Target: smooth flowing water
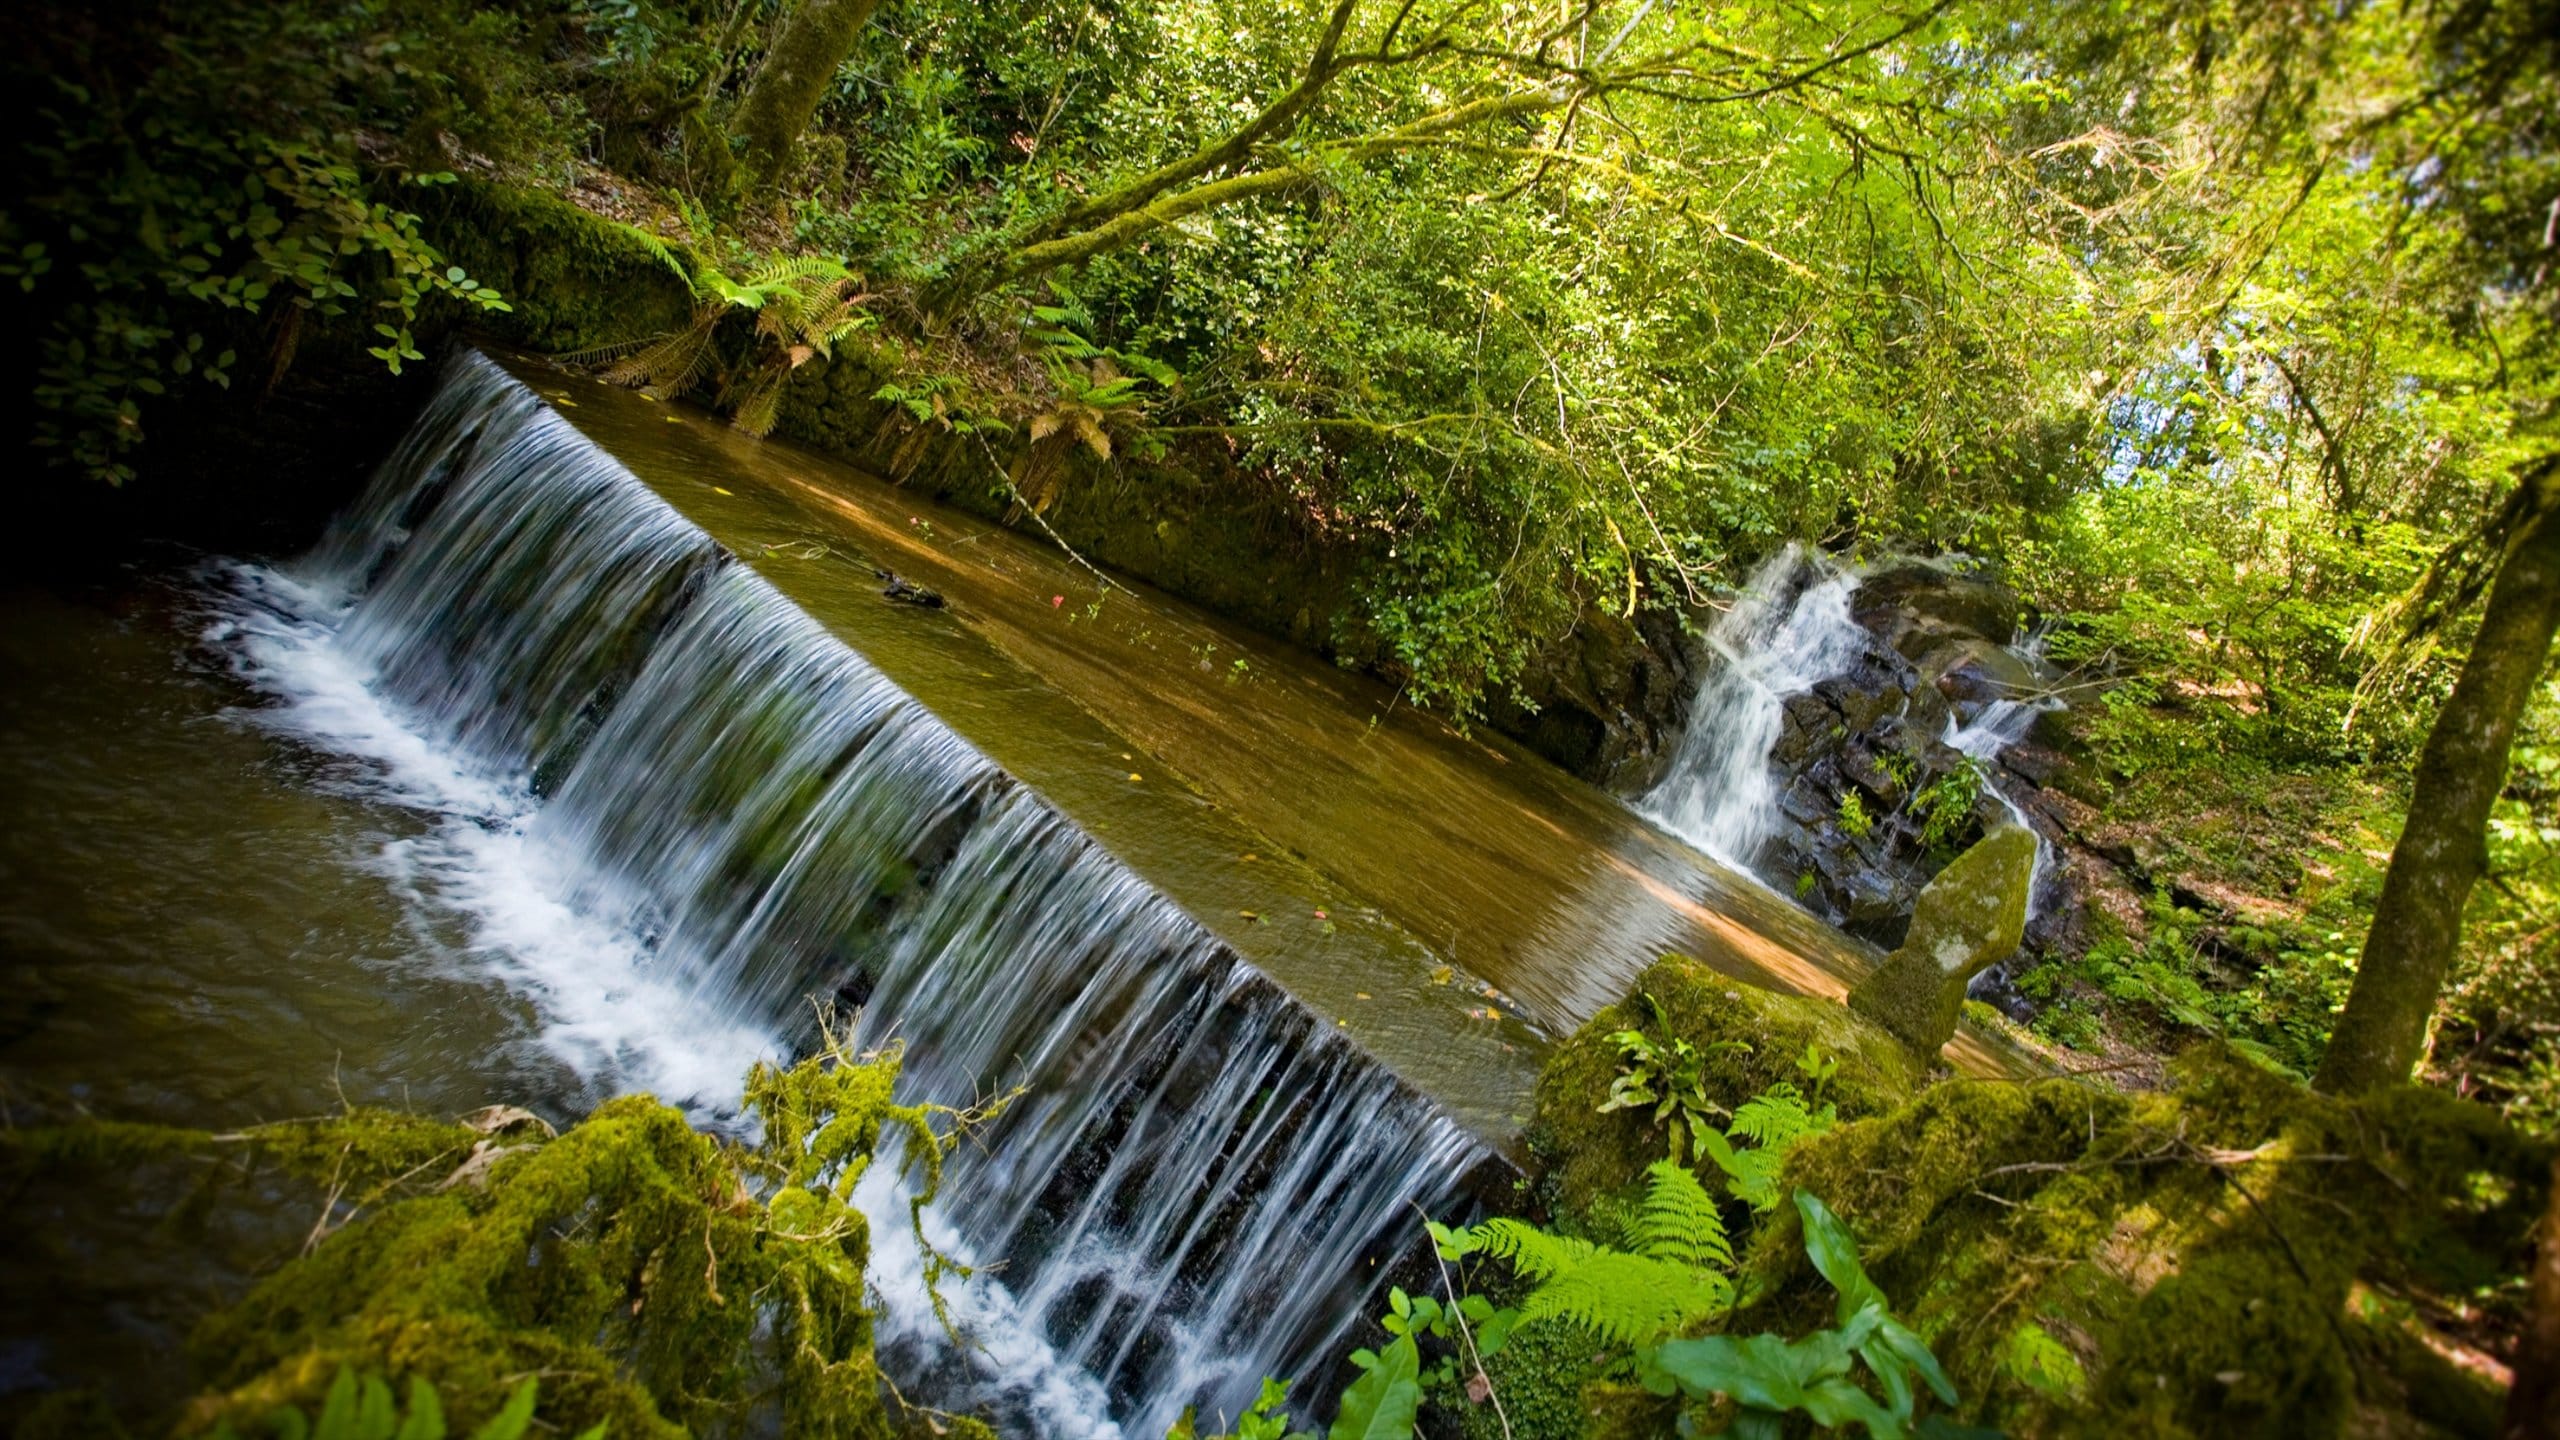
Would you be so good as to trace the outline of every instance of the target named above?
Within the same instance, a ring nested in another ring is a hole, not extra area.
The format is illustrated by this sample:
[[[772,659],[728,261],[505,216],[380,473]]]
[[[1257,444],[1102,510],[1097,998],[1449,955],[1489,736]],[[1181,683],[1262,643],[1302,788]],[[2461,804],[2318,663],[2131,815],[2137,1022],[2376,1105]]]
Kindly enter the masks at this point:
[[[726,1124],[748,1064],[803,1042],[817,1001],[860,1010],[864,1038],[905,1040],[909,1094],[959,1103],[1018,1085],[1024,1097],[950,1173],[936,1241],[991,1268],[954,1298],[980,1349],[944,1345],[892,1219],[877,1226],[889,1348],[934,1395],[1056,1435],[1160,1434],[1185,1403],[1232,1415],[1264,1374],[1309,1375],[1340,1350],[1376,1276],[1510,1144],[1551,1038],[1618,998],[1655,954],[1681,948],[1757,982],[1836,994],[1865,951],[1513,747],[1395,707],[1387,691],[1128,585],[1107,590],[1054,551],[699,416],[528,365],[462,354],[367,492],[311,557],[282,567],[210,562],[88,605],[25,597],[12,655],[5,919],[17,1006],[0,1055],[12,1083],[113,1113],[219,1124],[373,1100],[447,1112],[512,1099],[567,1120],[600,1095],[645,1088]],[[186,1302],[108,1319],[97,1344],[166,1343],[183,1314],[294,1239],[283,1218],[249,1228]],[[27,1335],[0,1359],[33,1374],[87,1354]],[[941,592],[941,609],[884,600],[880,569]],[[864,1199],[886,1218],[902,1204],[884,1166]],[[150,1252],[147,1207],[108,1237]],[[72,1256],[23,1283],[56,1294]]]
[[[1851,617],[1850,602],[1863,576],[1792,544],[1762,564],[1707,636],[1715,661],[1701,679],[1682,739],[1660,780],[1643,798],[1638,808],[1724,863],[1749,872],[1780,824],[1780,776],[1769,758],[1784,729],[1784,700],[1847,668],[1871,640]]]

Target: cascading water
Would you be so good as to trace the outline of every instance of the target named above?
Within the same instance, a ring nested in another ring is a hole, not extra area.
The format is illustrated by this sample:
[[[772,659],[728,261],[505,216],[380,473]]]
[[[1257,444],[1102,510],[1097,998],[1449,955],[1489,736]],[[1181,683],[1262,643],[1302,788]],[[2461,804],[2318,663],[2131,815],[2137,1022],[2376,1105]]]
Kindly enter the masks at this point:
[[[1788,824],[1782,804],[1788,781],[1772,758],[1787,726],[1786,702],[1869,662],[1898,663],[1852,614],[1852,601],[1869,575],[1792,545],[1762,565],[1707,638],[1717,660],[1699,685],[1684,736],[1660,782],[1637,803],[1641,811],[1701,849],[1747,872],[1768,866],[1773,844]],[[2057,702],[2022,695],[1985,702],[1967,721],[1951,713],[1940,737],[1947,746],[1988,768],[2004,750],[2024,739],[2039,714]],[[2051,846],[2020,805],[1995,780],[1986,777],[1985,788],[2015,820],[2037,834],[2037,859],[2031,886],[2031,916],[2052,864]],[[2013,652],[2031,666],[2041,659],[2041,639],[2032,637]]]
[[[1987,768],[1995,763],[2002,752],[2024,740],[2040,716],[2057,708],[2061,702],[2045,696],[2012,696],[1986,702],[1968,722],[1950,714],[1943,739],[1948,746]],[[2036,836],[2036,852],[2029,890],[2029,913],[2031,920],[2039,911],[2046,880],[2053,864],[2052,845],[2014,798],[1996,783],[1986,781],[1986,788],[2015,822]],[[2042,660],[2045,640],[2040,631],[2012,648],[2019,657],[2032,663]]]
[[[1661,779],[1639,802],[1640,810],[1699,849],[1748,873],[1780,822],[1781,781],[1770,757],[1784,726],[1784,700],[1847,667],[1871,638],[1850,616],[1850,601],[1862,577],[1792,545],[1762,565],[1706,637],[1717,659],[1696,692],[1685,733]]]
[[[286,702],[270,720],[382,768],[446,823],[385,858],[409,882],[473,913],[494,964],[541,1012],[547,1042],[600,1089],[649,1086],[715,1115],[733,1100],[747,1061],[805,1032],[810,995],[860,1006],[865,1041],[904,1040],[909,1095],[961,1104],[1019,1085],[1024,1092],[984,1140],[954,1156],[938,1211],[938,1244],[1000,1269],[953,1297],[985,1349],[955,1355],[899,1260],[904,1203],[881,1166],[867,1185],[889,1301],[883,1342],[933,1377],[946,1404],[986,1404],[1051,1434],[1162,1434],[1187,1403],[1232,1416],[1264,1375],[1304,1375],[1339,1347],[1380,1257],[1423,1211],[1443,1214],[1483,1149],[744,567],[486,359],[462,354],[399,450],[297,578],[242,570],[228,636],[246,672]]]

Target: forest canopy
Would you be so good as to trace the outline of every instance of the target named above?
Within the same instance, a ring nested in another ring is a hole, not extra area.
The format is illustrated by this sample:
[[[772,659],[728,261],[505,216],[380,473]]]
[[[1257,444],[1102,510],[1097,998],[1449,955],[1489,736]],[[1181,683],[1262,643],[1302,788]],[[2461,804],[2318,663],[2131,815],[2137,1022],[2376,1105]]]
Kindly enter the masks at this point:
[[[209,385],[272,391],[309,336],[349,335],[394,370],[457,324],[541,327],[546,295],[453,261],[522,244],[482,234],[494,191],[562,196],[662,262],[692,320],[586,328],[574,349],[609,376],[718,402],[748,428],[793,434],[799,398],[832,363],[907,428],[892,457],[938,442],[1019,518],[1065,532],[1144,471],[1337,581],[1340,594],[1291,633],[1464,720],[1534,710],[1555,657],[1609,626],[1701,615],[1782,546],[1971,555],[2019,589],[2070,683],[2106,813],[2140,822],[2196,782],[2239,796],[2259,855],[2294,843],[2271,796],[2303,796],[2334,902],[2269,876],[2294,929],[2238,941],[2279,961],[2228,1022],[2307,1066],[2350,977],[2350,952],[2422,744],[2466,657],[2498,564],[2555,504],[2553,335],[2560,15],[2547,0],[2265,5],[2167,0],[1864,0],[1838,5],[1350,0],[1271,7],[1212,0],[954,4],[936,0],[288,1],[13,13],[15,172],[0,248],[41,372],[17,402],[66,482],[131,479],[160,416]],[[2525,657],[2517,764],[2489,801],[2487,873],[2453,979],[2490,1051],[2527,1054],[2550,1021],[2557,698],[2539,657]]]

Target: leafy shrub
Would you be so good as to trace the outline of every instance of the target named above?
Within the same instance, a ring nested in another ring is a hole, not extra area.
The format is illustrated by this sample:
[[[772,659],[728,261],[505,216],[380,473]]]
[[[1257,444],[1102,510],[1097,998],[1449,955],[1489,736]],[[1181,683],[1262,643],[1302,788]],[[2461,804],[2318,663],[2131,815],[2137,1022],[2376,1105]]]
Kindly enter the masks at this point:
[[[1917,1379],[1945,1404],[1956,1403],[1956,1391],[1924,1340],[1891,1314],[1887,1301],[1860,1263],[1854,1236],[1810,1190],[1793,1192],[1809,1259],[1837,1293],[1837,1325],[1791,1341],[1770,1333],[1737,1338],[1719,1335],[1671,1341],[1638,1353],[1638,1374],[1652,1392],[1703,1401],[1728,1395],[1739,1409],[1730,1433],[1744,1440],[1779,1440],[1786,1416],[1800,1412],[1820,1427],[1859,1425],[1875,1440],[1901,1440],[1913,1423]],[[1861,1363],[1883,1392],[1881,1401],[1854,1377]]]

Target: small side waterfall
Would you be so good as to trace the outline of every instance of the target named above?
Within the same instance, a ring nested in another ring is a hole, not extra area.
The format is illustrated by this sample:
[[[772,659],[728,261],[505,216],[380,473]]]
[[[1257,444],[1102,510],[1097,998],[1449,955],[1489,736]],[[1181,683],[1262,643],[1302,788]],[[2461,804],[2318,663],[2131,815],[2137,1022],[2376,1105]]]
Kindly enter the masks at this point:
[[[1638,802],[1638,809],[1695,846],[1745,871],[1810,865],[1821,854],[1844,859],[1851,866],[1877,866],[1877,858],[1825,830],[1835,796],[1857,783],[1839,771],[1838,742],[1861,743],[1861,733],[1835,704],[1814,704],[1808,725],[1836,727],[1828,738],[1797,737],[1797,747],[1827,758],[1784,774],[1776,761],[1793,697],[1885,692],[1885,686],[1927,686],[1935,677],[1925,659],[1906,659],[1853,615],[1853,601],[1870,574],[1792,545],[1762,565],[1707,638],[1716,658],[1696,693],[1686,731],[1660,782]],[[1931,718],[1927,737],[1995,772],[2000,753],[2023,740],[2051,700],[2020,696],[1987,700],[1968,712],[1936,704],[1944,725]],[[2050,843],[1991,772],[1983,788],[2010,816],[2039,835],[2034,891],[2038,901],[2053,863]],[[1899,727],[1940,697],[1913,689],[1889,701],[1888,723]],[[2041,640],[2033,637],[2010,652],[2032,668],[2041,661]],[[1953,756],[1939,756],[1932,769],[1954,764]]]
[[[1996,765],[2001,752],[2025,740],[2040,716],[2055,709],[2059,702],[2042,697],[2010,697],[1986,702],[1968,723],[1950,714],[1943,740],[1951,748],[1987,768]],[[2019,803],[1996,783],[1986,783],[1986,789],[2015,822],[2036,836],[2036,854],[2029,891],[2030,919],[2041,909],[2045,884],[2053,865],[2052,844]],[[2044,637],[2040,630],[2012,648],[2025,660],[2041,661],[2044,651]]]
[[[1770,756],[1784,726],[1784,700],[1843,670],[1871,640],[1849,613],[1860,576],[1792,545],[1760,566],[1706,639],[1718,659],[1700,685],[1680,744],[1659,782],[1638,803],[1643,813],[1716,858],[1748,873],[1779,823],[1781,786]]]
[[[353,676],[382,713],[354,729],[402,734],[351,746],[394,768],[427,750],[489,800],[450,827],[440,884],[461,902],[503,890],[546,918],[510,926],[492,902],[488,936],[565,1051],[600,1085],[700,1083],[707,1093],[667,1095],[715,1110],[736,1094],[739,1035],[778,1050],[807,1024],[812,994],[862,1008],[864,1039],[907,1042],[906,1094],[955,1104],[1026,1086],[988,1136],[955,1154],[937,1215],[965,1259],[1001,1268],[958,1299],[961,1314],[1004,1329],[975,1360],[955,1356],[914,1300],[889,1281],[884,1345],[908,1332],[910,1365],[937,1365],[941,1404],[983,1403],[1046,1434],[1161,1435],[1188,1403],[1210,1416],[1240,1412],[1263,1374],[1307,1376],[1339,1349],[1387,1250],[1452,1203],[1483,1149],[715,544],[493,364],[466,352],[368,493],[273,604],[308,610],[272,638]],[[895,1194],[879,1194],[883,1252],[904,1222]]]

